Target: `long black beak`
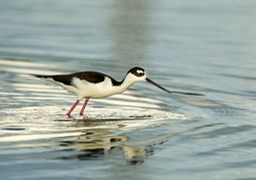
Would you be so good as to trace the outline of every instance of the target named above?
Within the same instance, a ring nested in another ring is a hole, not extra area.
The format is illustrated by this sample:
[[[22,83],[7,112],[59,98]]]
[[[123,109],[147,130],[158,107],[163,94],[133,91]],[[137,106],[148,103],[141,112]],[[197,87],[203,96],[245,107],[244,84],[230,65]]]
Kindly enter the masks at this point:
[[[146,78],[146,81],[154,85],[168,93],[170,93],[172,92],[163,87],[159,85],[153,81],[148,78]]]
[[[168,93],[174,93],[187,95],[202,96],[203,96],[203,94],[195,93],[184,92],[174,91],[170,91],[167,89],[161,86],[148,78],[146,78],[146,81],[149,82],[149,83],[154,85]]]

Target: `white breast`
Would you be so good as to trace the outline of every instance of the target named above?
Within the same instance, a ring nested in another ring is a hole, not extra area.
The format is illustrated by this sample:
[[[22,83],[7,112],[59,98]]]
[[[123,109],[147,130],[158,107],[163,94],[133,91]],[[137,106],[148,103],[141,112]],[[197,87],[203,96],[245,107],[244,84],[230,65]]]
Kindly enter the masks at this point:
[[[75,87],[76,91],[77,92],[72,92],[76,94],[77,94],[79,99],[88,98],[101,98],[109,96],[115,94],[123,92],[123,89],[119,86],[113,86],[112,83],[111,79],[107,77],[105,77],[104,81],[94,84],[96,83],[91,83],[85,80],[82,80],[76,77],[72,79],[72,85]]]

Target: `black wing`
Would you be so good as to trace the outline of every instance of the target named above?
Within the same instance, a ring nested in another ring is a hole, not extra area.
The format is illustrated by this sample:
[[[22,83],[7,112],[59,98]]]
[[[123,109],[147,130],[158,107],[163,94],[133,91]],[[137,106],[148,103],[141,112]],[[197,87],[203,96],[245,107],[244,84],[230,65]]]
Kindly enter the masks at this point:
[[[50,76],[46,75],[32,75],[41,78],[51,78],[55,81],[60,82],[66,85],[72,85],[72,79],[76,77],[77,78],[82,79],[80,80],[85,80],[92,83],[99,83],[105,80],[105,77],[109,77],[111,80],[113,85],[117,85],[121,84],[114,79],[109,76],[102,73],[90,71],[85,71],[87,72],[79,72],[71,74],[63,75],[54,75]]]

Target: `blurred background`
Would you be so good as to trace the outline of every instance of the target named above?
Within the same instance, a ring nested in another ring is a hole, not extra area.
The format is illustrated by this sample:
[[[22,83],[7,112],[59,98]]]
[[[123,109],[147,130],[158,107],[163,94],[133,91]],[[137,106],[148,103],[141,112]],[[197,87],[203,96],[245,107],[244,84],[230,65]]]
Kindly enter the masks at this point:
[[[189,1],[169,0],[98,0],[94,1],[82,0],[7,0],[0,2],[0,162],[1,171],[0,175],[2,179],[89,178],[96,179],[118,179],[122,178],[133,179],[201,179],[206,177],[212,179],[254,179],[256,162],[255,148],[256,64],[256,26],[255,22],[256,12],[256,1],[250,0],[195,0]],[[76,97],[49,83],[30,77],[30,73],[47,74],[69,73],[79,71],[94,70],[106,73],[121,81],[132,66],[141,66],[147,70],[148,77],[171,90],[204,94],[201,96],[169,95],[156,88],[145,83],[137,83],[126,93],[105,99],[90,101],[85,117],[78,117],[78,109],[73,119],[66,118],[64,114],[74,101]]]

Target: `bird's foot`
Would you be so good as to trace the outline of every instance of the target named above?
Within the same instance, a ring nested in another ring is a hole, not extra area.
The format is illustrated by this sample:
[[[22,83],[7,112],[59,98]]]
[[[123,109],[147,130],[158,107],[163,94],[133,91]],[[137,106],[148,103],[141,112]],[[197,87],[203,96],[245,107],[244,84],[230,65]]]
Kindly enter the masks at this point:
[[[65,115],[69,118],[73,118],[74,117],[70,115],[72,114],[67,114]]]

